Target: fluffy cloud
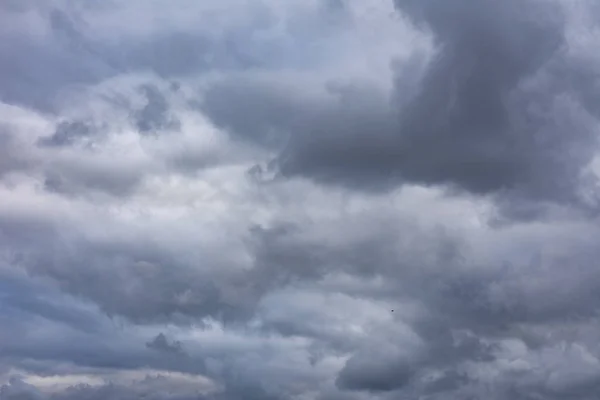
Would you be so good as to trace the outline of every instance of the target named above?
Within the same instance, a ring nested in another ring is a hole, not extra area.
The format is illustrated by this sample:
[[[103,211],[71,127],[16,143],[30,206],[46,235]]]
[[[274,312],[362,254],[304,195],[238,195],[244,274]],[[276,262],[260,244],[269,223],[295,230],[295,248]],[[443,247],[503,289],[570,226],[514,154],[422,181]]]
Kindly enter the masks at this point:
[[[448,399],[594,399],[600,385],[600,350],[597,341],[600,283],[598,238],[598,73],[598,7],[591,1],[534,0],[308,1],[31,1],[3,1],[0,12],[0,101],[0,400],[139,399],[173,400],[296,399],[384,400],[397,398]]]

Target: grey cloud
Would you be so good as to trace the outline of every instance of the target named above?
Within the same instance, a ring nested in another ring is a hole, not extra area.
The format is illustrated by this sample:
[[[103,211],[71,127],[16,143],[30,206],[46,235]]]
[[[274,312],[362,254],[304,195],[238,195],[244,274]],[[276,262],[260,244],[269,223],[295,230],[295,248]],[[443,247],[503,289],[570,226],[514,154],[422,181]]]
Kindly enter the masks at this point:
[[[354,355],[339,375],[338,382],[341,388],[362,390],[383,391],[403,390],[415,375],[413,385],[429,392],[460,390],[473,384],[476,379],[461,371],[455,379],[447,378],[436,385],[421,382],[422,374],[430,368],[447,368],[449,374],[466,361],[492,365],[497,357],[497,339],[516,337],[531,343],[530,351],[548,346],[555,340],[537,337],[532,328],[583,320],[587,321],[597,309],[597,298],[594,294],[599,280],[594,271],[595,247],[590,243],[581,247],[573,243],[566,244],[569,249],[580,248],[561,262],[571,266],[570,278],[560,273],[561,267],[552,259],[541,260],[533,258],[525,262],[502,266],[467,266],[471,256],[465,247],[453,248],[452,242],[445,244],[443,237],[434,239],[425,235],[421,239],[424,246],[421,250],[412,243],[399,250],[405,260],[399,260],[385,247],[383,238],[361,244],[353,243],[335,253],[327,251],[303,266],[308,269],[311,264],[329,265],[328,272],[333,271],[336,262],[344,266],[345,271],[355,268],[355,272],[366,278],[375,275],[384,277],[389,289],[382,288],[375,296],[416,299],[426,307],[427,312],[412,322],[411,326],[423,341],[425,346],[417,352],[417,358],[406,360],[389,352],[378,356],[370,346],[370,351]],[[345,338],[333,339],[311,327],[310,323],[295,324],[284,321],[271,320],[270,329],[278,330],[285,335],[292,333],[324,340],[332,350],[341,343],[350,343]],[[424,255],[437,253],[439,258],[430,264],[423,263]],[[293,231],[279,232],[278,243],[286,243],[283,237]],[[359,268],[362,256],[371,268]],[[318,254],[307,244],[303,253]],[[294,260],[295,250],[281,259]],[[269,247],[278,246],[273,241]]]
[[[120,197],[126,196],[132,193],[143,177],[140,171],[136,171],[131,168],[126,169],[122,169],[114,165],[80,165],[74,166],[57,164],[54,169],[49,168],[45,173],[44,186],[47,191],[76,196],[82,194],[98,192]]]
[[[26,170],[30,168],[32,164],[31,160],[29,160],[27,156],[23,154],[23,151],[15,137],[14,133],[9,129],[0,126],[0,178],[11,172]]]
[[[322,245],[299,242],[296,233],[302,233],[298,228],[287,224],[269,229],[253,227],[248,234],[250,245],[242,250],[252,252],[253,268],[248,270],[236,270],[236,265],[227,265],[227,258],[220,256],[213,250],[204,257],[200,265],[190,264],[184,255],[177,254],[168,246],[148,240],[141,232],[126,240],[117,238],[107,241],[96,241],[85,238],[75,228],[42,219],[27,220],[18,215],[4,215],[0,214],[0,230],[7,238],[6,244],[24,256],[18,261],[30,274],[51,280],[69,293],[94,302],[110,315],[126,317],[138,323],[165,322],[188,324],[198,319],[209,316],[233,325],[252,318],[263,295],[273,290],[298,282],[312,281],[323,276],[335,261]]]
[[[12,318],[17,318],[23,314],[28,315],[36,315],[45,319],[64,324],[74,329],[89,333],[100,332],[105,328],[98,317],[90,307],[71,305],[68,298],[62,298],[47,287],[39,283],[35,284],[23,274],[13,274],[5,265],[0,273],[2,280],[0,285],[3,301],[2,309],[4,315],[16,329],[18,325]]]
[[[2,15],[1,19],[8,20],[12,18],[19,22],[21,17],[24,22],[31,18],[41,25],[47,23],[50,29],[47,40],[41,43],[25,29],[15,32],[4,41],[0,51],[9,62],[4,65],[0,78],[0,98],[5,102],[29,105],[46,110],[54,110],[59,92],[68,86],[97,81],[114,73],[113,69],[91,49],[87,38],[79,33],[73,21],[61,10],[43,6],[39,3],[28,8],[27,13],[16,15],[10,12]]]
[[[137,369],[150,366],[155,368],[192,373],[200,373],[204,370],[202,360],[172,360],[149,354],[143,346],[138,344],[140,338],[133,335],[124,335],[118,327],[118,320],[110,319],[92,304],[84,303],[57,290],[44,280],[34,280],[24,274],[17,273],[3,265],[1,276],[0,296],[3,300],[0,310],[0,317],[3,327],[0,331],[0,365],[7,365],[44,376],[75,371],[79,368],[96,369]]]
[[[400,389],[408,384],[414,373],[410,360],[406,360],[401,357],[396,356],[392,353],[390,354],[377,356],[373,354],[356,354],[347,362],[337,378],[336,384],[342,389],[357,390],[366,390],[376,392],[385,392]]]
[[[149,399],[162,400],[321,399],[385,400],[398,398],[451,399],[594,399],[598,390],[600,350],[597,344],[600,275],[598,271],[597,220],[588,211],[596,206],[595,177],[581,172],[596,153],[597,98],[593,57],[585,65],[582,48],[592,47],[592,36],[574,39],[571,5],[553,0],[466,1],[397,0],[386,9],[378,2],[236,2],[189,2],[190,9],[170,9],[160,1],[67,2],[2,2],[0,16],[0,57],[8,61],[0,69],[0,112],[6,121],[0,127],[0,378],[0,400]],[[379,23],[413,24],[420,38],[431,35],[437,52],[406,49],[403,37],[392,51],[379,45]],[[388,87],[371,70],[364,48],[406,54],[391,63]],[[59,378],[97,378],[106,383],[75,385],[50,393],[41,382]],[[375,12],[377,18],[395,8],[398,19],[387,18],[361,26]],[[205,392],[205,378],[212,379],[218,388]],[[277,179],[254,180],[273,171]]]
[[[47,397],[42,394],[39,390],[32,385],[30,385],[17,378],[13,378],[9,384],[0,387],[0,397],[4,400],[46,400]]]
[[[257,31],[267,31],[277,23],[267,7],[246,7],[245,17],[234,29],[215,33],[207,31],[201,22],[210,20],[210,7],[195,7],[192,12],[200,16],[198,26],[191,29],[158,29],[140,38],[121,35],[117,43],[98,40],[94,27],[95,18],[109,17],[120,18],[119,11],[127,11],[126,3],[117,2],[110,6],[101,6],[97,3],[77,4],[59,1],[41,2],[36,1],[21,6],[5,6],[6,10],[0,18],[9,22],[18,21],[10,25],[14,30],[6,32],[6,38],[0,47],[0,53],[6,61],[0,71],[0,99],[5,102],[33,107],[50,112],[60,112],[60,104],[65,93],[78,86],[95,84],[118,75],[138,71],[151,71],[164,78],[195,76],[203,72],[234,70],[255,67],[263,67],[288,61],[278,61],[276,55],[288,50],[277,43],[254,41],[251,35]],[[160,15],[161,11],[140,2],[138,18],[152,24],[152,17]],[[26,25],[36,23],[42,30],[47,29],[43,38],[37,37]],[[131,21],[119,21],[127,24]]]
[[[257,82],[247,79],[239,78],[228,81],[221,81],[210,86],[204,95],[200,105],[201,110],[209,115],[216,124],[228,130],[232,134],[243,140],[249,140],[268,146],[275,146],[285,140],[286,129],[306,119],[309,115],[303,107],[307,104],[288,94],[296,88],[290,87],[283,87],[261,80]]]
[[[236,280],[241,278],[230,275],[226,270],[217,275],[207,271],[214,271],[224,262],[217,258],[204,258],[205,270],[185,262],[165,246],[157,246],[140,237],[132,242],[118,241],[101,243],[74,238],[79,235],[64,226],[58,227],[51,221],[27,221],[17,217],[0,216],[0,230],[7,239],[5,245],[10,245],[13,250],[24,255],[19,263],[32,274],[51,279],[68,292],[96,302],[108,314],[125,316],[135,321],[177,321],[189,324],[189,318],[212,316],[230,321],[248,316],[260,292],[250,291],[244,302],[227,303],[221,285],[227,285],[229,279]],[[30,243],[41,243],[34,247]]]
[[[202,109],[218,124],[228,129],[239,137],[276,148],[284,148],[272,165],[284,176],[301,174],[315,177],[320,181],[327,183],[341,182],[351,186],[360,185],[379,190],[387,187],[397,178],[398,172],[395,168],[383,168],[381,163],[393,162],[397,150],[392,145],[392,135],[397,124],[383,94],[365,84],[332,83],[324,88],[322,96],[316,96],[302,92],[304,88],[293,85],[281,84],[248,77],[246,81],[218,82],[206,92]],[[378,161],[374,163],[369,162],[372,155]]]
[[[7,183],[16,172],[41,181],[45,190],[59,195],[76,198],[127,198],[139,192],[150,176],[194,175],[224,164],[235,165],[248,159],[260,157],[261,150],[246,144],[219,140],[215,143],[205,138],[211,134],[212,127],[198,128],[189,124],[182,132],[182,118],[194,119],[196,111],[186,104],[187,92],[177,88],[176,82],[166,82],[155,76],[133,76],[105,82],[74,93],[67,103],[71,104],[68,114],[57,119],[17,107],[5,109],[6,119],[0,131],[1,154],[0,175]],[[34,122],[31,131],[23,130],[18,122],[20,113],[26,113]],[[136,133],[140,135],[139,143],[132,143],[128,136]],[[196,129],[204,129],[200,134],[196,134]],[[131,146],[124,150],[123,144]]]
[[[66,291],[92,299],[100,304],[105,311],[112,315],[123,315],[135,321],[167,321],[172,319],[184,322],[190,317],[199,317],[211,315],[221,318],[229,319],[244,311],[235,308],[224,303],[219,289],[213,280],[205,279],[205,274],[193,271],[192,267],[170,262],[148,262],[151,253],[145,255],[145,260],[137,260],[134,254],[128,254],[118,251],[98,252],[90,248],[91,252],[81,252],[77,255],[73,255],[59,264],[45,265],[42,257],[32,266],[32,272],[52,276]],[[77,267],[93,256],[95,261],[84,268]],[[119,284],[115,284],[115,277],[119,277]],[[73,270],[80,271],[73,275]],[[156,255],[159,259],[164,256]]]
[[[121,197],[132,194],[146,175],[145,166],[138,161],[120,158],[117,162],[100,154],[95,147],[105,139],[106,127],[97,125],[91,121],[75,120],[64,120],[56,124],[55,130],[52,134],[38,137],[36,148],[20,137],[23,133],[13,126],[0,133],[0,140],[3,145],[0,152],[6,155],[0,162],[0,177],[5,178],[12,173],[21,173],[31,176],[40,177],[44,188],[51,192],[78,197],[99,194]]]
[[[164,334],[160,334],[149,342],[152,349],[157,349],[159,353],[151,352],[143,346],[130,325],[112,321],[93,307],[83,306],[76,299],[68,297],[41,281],[36,286],[26,277],[8,279],[3,275],[0,295],[4,300],[0,308],[0,320],[3,324],[0,330],[0,366],[11,366],[26,372],[50,377],[65,374],[87,374],[105,378],[109,382],[121,371],[134,371],[152,367],[159,372],[150,374],[143,380],[129,384],[113,383],[98,386],[82,384],[50,394],[13,376],[9,383],[0,386],[0,399],[28,399],[32,397],[38,399],[103,398],[137,398],[154,396],[158,399],[195,399],[280,398],[271,396],[256,383],[248,380],[235,371],[235,362],[225,353],[220,353],[224,364],[233,372],[232,376],[220,373],[212,374],[216,380],[228,380],[226,391],[205,395],[212,388],[202,381],[194,382],[194,378],[206,371],[204,367],[203,356],[198,353],[184,357],[165,357],[164,351],[182,355],[182,345],[178,342],[169,343]],[[179,371],[189,375],[181,379],[167,374]]]
[[[58,123],[55,131],[50,136],[41,138],[39,141],[40,146],[57,147],[71,145],[79,138],[84,138],[92,133],[93,129],[86,123],[82,121],[63,121]]]
[[[407,15],[422,29],[432,33],[437,43],[437,53],[424,68],[419,54],[405,62],[399,62],[394,93],[390,99],[373,87],[344,81],[324,88],[328,94],[307,101],[305,88],[248,78],[214,85],[205,94],[204,109],[217,123],[241,137],[272,146],[288,143],[272,165],[283,176],[307,176],[323,183],[370,190],[385,190],[407,182],[447,186],[481,194],[493,193],[501,198],[554,201],[596,208],[597,197],[587,201],[579,195],[581,188],[594,191],[595,184],[583,172],[597,147],[592,114],[578,108],[591,103],[590,90],[594,81],[585,65],[565,55],[569,45],[564,38],[565,23],[559,6],[552,2],[517,0],[513,2],[459,3],[396,1],[398,11]]]
[[[96,400],[104,399],[125,400],[147,399],[160,400],[209,400],[215,397],[205,395],[200,391],[192,388],[178,387],[176,382],[170,382],[168,378],[159,376],[157,377],[148,377],[133,387],[120,384],[107,384],[99,386],[94,386],[83,384],[70,387],[63,391],[47,395],[35,390],[33,386],[15,379],[0,389],[0,397],[4,400],[73,400],[77,399]]]
[[[576,186],[582,184],[580,173],[592,155],[588,150],[597,144],[587,125],[585,115],[573,115],[568,105],[560,102],[561,93],[543,81],[560,82],[561,76],[554,76],[551,71],[553,65],[566,62],[561,58],[564,47],[562,17],[553,3],[518,1],[513,4],[484,2],[473,5],[463,1],[451,8],[441,2],[425,2],[397,1],[398,8],[432,29],[441,46],[440,55],[434,61],[425,77],[423,90],[407,109],[403,127],[410,136],[414,154],[426,154],[429,161],[408,170],[418,181],[456,183],[476,192],[483,192],[514,189],[529,197],[575,202]],[[584,85],[571,87],[568,93],[575,102],[580,101]],[[583,66],[570,64],[572,73],[581,75]]]
[[[432,29],[440,47],[440,52],[432,62],[423,81],[423,87],[413,103],[407,107],[402,127],[408,147],[412,149],[412,154],[427,154],[427,163],[408,162],[406,174],[414,180],[434,183],[441,182],[453,182],[479,193],[514,186],[523,175],[527,179],[529,166],[522,163],[536,163],[545,150],[539,147],[528,148],[519,136],[536,135],[535,131],[518,132],[511,120],[509,97],[519,82],[540,68],[559,48],[563,28],[558,17],[533,20],[534,16],[559,13],[550,6],[540,5],[536,7],[525,1],[501,4],[485,1],[474,5],[462,1],[451,7],[442,2],[425,2],[397,1],[398,8]],[[530,126],[528,130],[535,130],[536,126]]]
[[[343,240],[344,245],[337,248],[314,238],[316,226],[285,224],[280,228],[253,230],[255,270],[240,274],[209,275],[178,264],[166,247],[151,246],[143,242],[115,243],[96,243],[79,240],[62,244],[49,238],[57,236],[51,224],[44,230],[38,221],[34,231],[13,215],[16,230],[4,221],[4,232],[9,233],[8,244],[28,255],[19,262],[35,274],[51,278],[65,290],[98,303],[107,312],[128,317],[136,323],[165,322],[178,323],[178,314],[191,318],[211,316],[233,322],[244,321],[256,313],[255,305],[265,293],[290,285],[309,284],[337,271],[349,273],[365,279],[382,276],[386,284],[373,293],[363,292],[370,298],[389,301],[418,301],[427,312],[409,323],[426,345],[417,351],[417,361],[408,362],[387,351],[382,358],[368,352],[353,355],[337,380],[340,388],[350,390],[409,391],[420,385],[426,390],[436,391],[421,382],[422,374],[429,368],[452,368],[470,362],[494,364],[495,347],[485,342],[510,337],[527,337],[528,328],[565,322],[574,314],[585,320],[591,318],[595,309],[598,278],[593,268],[596,251],[592,243],[581,239],[584,229],[571,236],[571,243],[560,237],[549,243],[563,243],[570,251],[566,259],[571,267],[578,265],[577,273],[562,272],[560,259],[548,259],[539,264],[515,263],[504,268],[499,265],[471,265],[472,254],[448,233],[420,231],[406,222],[378,216],[388,224],[371,223],[379,228],[359,240]],[[140,362],[151,363],[187,371],[191,366],[140,356],[125,364],[118,355],[122,348],[101,347],[103,356],[99,357],[97,348],[87,349],[71,342],[71,348],[79,349],[77,358],[67,357],[82,364],[108,368],[133,368]],[[356,347],[357,342],[319,328],[319,314],[299,325],[291,313],[291,333],[323,343],[329,354],[342,353]],[[41,359],[59,359],[67,354],[59,347],[52,349],[27,346],[28,351],[35,351]],[[237,290],[237,305],[224,302],[222,284],[233,284]],[[271,320],[269,331],[289,335],[287,324]],[[476,376],[453,381],[462,388],[477,382]],[[10,357],[24,355],[27,348],[14,344]],[[23,244],[30,242],[47,244],[48,249],[38,246],[35,250]],[[555,342],[546,338],[537,346],[543,348]],[[337,226],[336,234],[349,233],[347,228]],[[536,286],[529,287],[530,277],[538,277]],[[378,340],[373,332],[368,340]],[[535,253],[535,246],[530,244],[530,252]]]
[[[118,111],[130,110],[133,126],[135,126],[141,135],[157,134],[166,131],[181,130],[181,123],[172,111],[166,95],[155,85],[151,83],[138,85],[136,92],[143,98],[142,105],[133,104],[121,94],[115,94],[111,97],[104,95],[104,101]],[[99,121],[74,119],[61,121],[56,124],[55,131],[50,135],[41,137],[38,142],[41,147],[60,147],[91,143],[100,143],[110,131],[111,127],[106,125],[106,121]]]
[[[147,134],[153,132],[165,130],[176,130],[180,129],[181,125],[179,121],[169,114],[169,106],[167,101],[157,88],[150,85],[143,85],[140,89],[144,95],[147,102],[142,109],[135,113],[136,125],[139,131],[143,134]]]
[[[160,332],[153,340],[146,343],[147,348],[162,352],[179,354],[183,354],[183,349],[182,345],[180,341],[174,341],[170,342],[164,334]]]

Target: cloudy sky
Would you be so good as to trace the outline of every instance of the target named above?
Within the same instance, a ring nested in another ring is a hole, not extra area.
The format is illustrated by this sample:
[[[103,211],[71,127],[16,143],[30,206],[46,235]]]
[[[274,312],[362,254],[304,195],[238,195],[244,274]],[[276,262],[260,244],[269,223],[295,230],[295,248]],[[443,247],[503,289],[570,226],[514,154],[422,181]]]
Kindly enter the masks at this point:
[[[0,0],[0,400],[480,400],[594,400],[600,392],[600,159],[600,8],[596,0]]]

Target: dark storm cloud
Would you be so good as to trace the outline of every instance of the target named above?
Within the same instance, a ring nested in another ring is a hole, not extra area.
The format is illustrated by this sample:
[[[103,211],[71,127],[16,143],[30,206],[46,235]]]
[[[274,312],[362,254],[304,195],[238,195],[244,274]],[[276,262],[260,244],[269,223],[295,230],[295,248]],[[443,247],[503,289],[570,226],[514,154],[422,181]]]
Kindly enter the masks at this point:
[[[510,95],[520,81],[536,71],[557,51],[562,39],[563,27],[554,7],[541,4],[536,7],[526,1],[502,2],[481,1],[475,4],[465,1],[450,5],[444,2],[428,1],[422,2],[396,1],[398,8],[420,23],[431,29],[440,47],[440,52],[432,62],[423,80],[422,90],[404,112],[402,130],[408,147],[416,157],[403,168],[409,179],[434,183],[453,182],[477,192],[482,192],[513,187],[523,176],[527,179],[529,164],[535,165],[545,149],[527,146],[519,136],[535,136],[537,132],[515,132],[510,120],[508,105]],[[539,129],[539,125],[527,128]]]
[[[583,169],[591,160],[596,143],[591,116],[582,107],[594,102],[590,89],[595,81],[585,64],[569,58],[564,37],[564,17],[556,3],[522,0],[503,2],[483,1],[479,2],[399,1],[395,5],[421,29],[432,33],[438,51],[421,73],[419,55],[399,66],[394,93],[390,102],[374,89],[349,82],[327,87],[328,95],[308,101],[302,97],[302,88],[287,89],[278,83],[244,82],[218,83],[206,93],[204,109],[215,121],[238,135],[263,143],[270,137],[289,137],[289,143],[274,164],[283,176],[305,175],[324,183],[379,190],[407,182],[457,187],[476,193],[518,194],[522,198],[584,204],[578,192],[583,187],[589,189],[595,186],[583,173]],[[586,106],[594,114],[594,107]]]

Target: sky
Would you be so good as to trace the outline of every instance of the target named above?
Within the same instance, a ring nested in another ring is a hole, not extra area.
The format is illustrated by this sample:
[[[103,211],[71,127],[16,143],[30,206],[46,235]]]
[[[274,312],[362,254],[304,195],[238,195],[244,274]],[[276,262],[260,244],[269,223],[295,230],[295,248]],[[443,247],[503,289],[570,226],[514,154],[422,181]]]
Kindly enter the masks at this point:
[[[0,9],[0,400],[592,400],[600,398],[600,153],[600,5],[591,0],[1,0]]]

